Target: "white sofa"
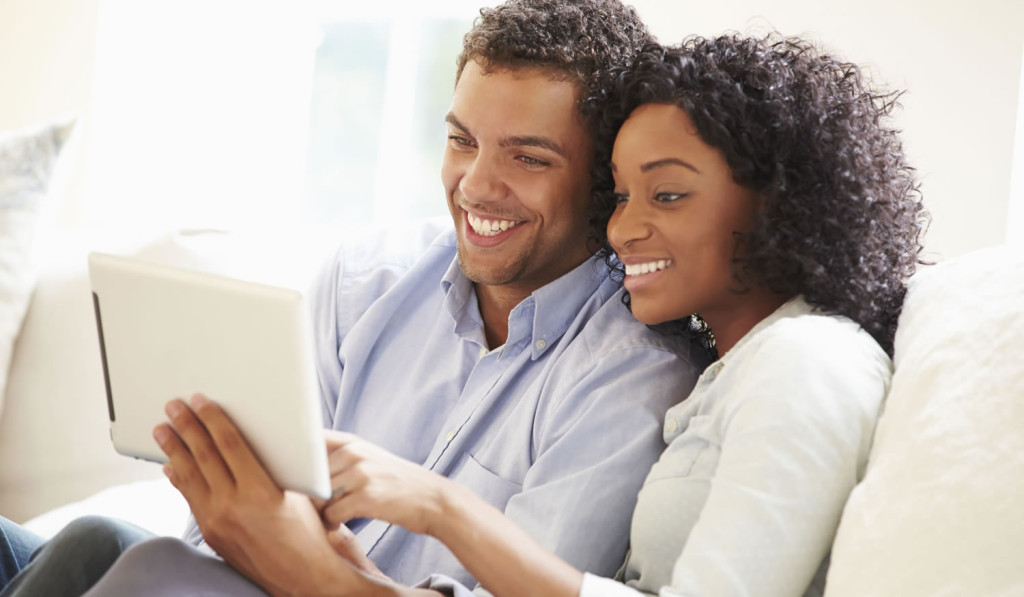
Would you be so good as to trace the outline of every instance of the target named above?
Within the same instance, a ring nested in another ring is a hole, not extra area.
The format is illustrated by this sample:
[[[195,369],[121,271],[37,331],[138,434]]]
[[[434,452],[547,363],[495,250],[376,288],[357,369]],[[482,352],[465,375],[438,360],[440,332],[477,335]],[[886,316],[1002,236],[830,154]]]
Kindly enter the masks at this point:
[[[926,269],[912,282],[896,341],[896,373],[878,429],[865,478],[850,498],[834,543],[827,595],[833,597],[940,595],[1024,595],[1024,566],[1018,552],[1024,539],[1024,254],[1001,247],[981,250]],[[119,456],[110,448],[101,366],[86,273],[88,250],[112,251],[227,273],[261,270],[271,280],[287,274],[294,285],[308,279],[326,253],[330,241],[305,238],[269,242],[209,232],[179,233],[149,238],[126,238],[124,231],[48,229],[36,244],[39,266],[30,305],[16,342],[0,413],[0,514],[51,535],[69,519],[87,512],[121,516],[163,534],[179,535],[187,512],[184,502],[162,478],[159,466]]]

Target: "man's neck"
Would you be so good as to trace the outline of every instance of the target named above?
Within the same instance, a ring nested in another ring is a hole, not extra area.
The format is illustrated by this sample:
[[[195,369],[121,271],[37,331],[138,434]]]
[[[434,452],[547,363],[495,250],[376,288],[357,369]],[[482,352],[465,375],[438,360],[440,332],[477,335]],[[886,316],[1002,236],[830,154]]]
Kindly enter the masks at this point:
[[[477,296],[480,313],[484,323],[484,329],[488,348],[492,349],[505,343],[508,335],[508,320],[512,309],[530,295],[529,291],[512,285],[492,286],[481,284],[474,284]]]

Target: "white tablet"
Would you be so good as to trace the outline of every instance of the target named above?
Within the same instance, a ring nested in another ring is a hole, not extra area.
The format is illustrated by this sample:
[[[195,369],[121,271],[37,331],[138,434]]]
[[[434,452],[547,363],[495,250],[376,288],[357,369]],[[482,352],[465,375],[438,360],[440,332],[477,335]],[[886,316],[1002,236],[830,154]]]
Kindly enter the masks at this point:
[[[122,454],[159,462],[167,460],[151,435],[156,425],[167,420],[163,407],[169,400],[201,393],[218,403],[235,422],[262,463],[281,487],[328,499],[331,491],[323,432],[319,392],[313,363],[311,323],[301,292],[99,253],[89,254],[89,270],[108,399],[111,437],[116,450]]]

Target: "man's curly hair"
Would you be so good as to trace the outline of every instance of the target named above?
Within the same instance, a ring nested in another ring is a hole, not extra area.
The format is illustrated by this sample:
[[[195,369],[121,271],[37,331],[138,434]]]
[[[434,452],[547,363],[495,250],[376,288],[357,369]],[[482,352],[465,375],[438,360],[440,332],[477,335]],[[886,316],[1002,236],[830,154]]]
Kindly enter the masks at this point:
[[[921,262],[922,236],[928,222],[915,172],[907,163],[898,132],[887,122],[900,94],[873,89],[859,67],[830,56],[808,41],[771,34],[761,39],[729,34],[713,38],[690,37],[677,47],[647,46],[632,67],[618,73],[611,93],[615,98],[602,115],[597,150],[604,152],[622,123],[636,107],[648,103],[674,104],[687,112],[703,142],[722,151],[736,183],[762,195],[763,207],[750,234],[738,235],[734,275],[744,285],[761,285],[784,295],[802,295],[810,305],[857,321],[891,356],[895,329],[905,293],[905,282]],[[615,207],[610,168],[599,169],[592,232],[610,257],[605,227]],[[607,167],[610,153],[597,158]]]
[[[494,68],[542,68],[550,70],[553,77],[572,81],[580,85],[580,113],[589,122],[594,120],[601,106],[599,102],[586,100],[598,96],[610,81],[609,74],[615,68],[629,65],[641,49],[653,38],[634,9],[616,0],[509,0],[499,6],[482,8],[472,28],[463,38],[463,48],[457,59],[456,83],[469,60],[478,60],[487,71]]]

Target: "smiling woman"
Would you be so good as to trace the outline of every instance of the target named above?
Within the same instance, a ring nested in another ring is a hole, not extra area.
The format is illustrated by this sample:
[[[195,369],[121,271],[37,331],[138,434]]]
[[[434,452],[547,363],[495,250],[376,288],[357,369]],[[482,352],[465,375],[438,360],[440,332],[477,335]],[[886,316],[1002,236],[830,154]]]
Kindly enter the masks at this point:
[[[633,315],[650,325],[698,314],[713,328],[719,352],[725,353],[751,326],[785,302],[786,297],[759,286],[745,288],[732,272],[737,257],[736,234],[749,234],[762,204],[757,192],[736,183],[723,153],[704,143],[686,112],[671,104],[647,104],[636,109],[621,127],[616,140],[611,167],[615,174],[617,206],[608,225],[608,238],[625,267],[625,286],[631,295]]]

